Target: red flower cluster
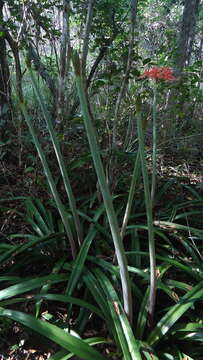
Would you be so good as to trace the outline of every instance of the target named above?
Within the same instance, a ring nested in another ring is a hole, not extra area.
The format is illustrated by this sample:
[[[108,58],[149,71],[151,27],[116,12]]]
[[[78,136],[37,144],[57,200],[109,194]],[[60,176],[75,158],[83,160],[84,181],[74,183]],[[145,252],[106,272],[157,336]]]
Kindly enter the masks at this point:
[[[142,78],[147,78],[157,80],[161,79],[164,80],[175,80],[175,77],[173,76],[172,69],[168,67],[152,67],[151,69],[145,70],[143,74],[139,77]]]

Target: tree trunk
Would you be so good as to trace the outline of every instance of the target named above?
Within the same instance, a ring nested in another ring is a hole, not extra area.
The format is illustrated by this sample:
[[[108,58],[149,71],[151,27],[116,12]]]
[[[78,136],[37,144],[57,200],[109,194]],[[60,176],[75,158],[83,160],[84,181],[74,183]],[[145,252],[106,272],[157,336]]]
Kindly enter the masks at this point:
[[[81,64],[82,68],[82,74],[85,80],[86,76],[86,64],[88,52],[88,47],[89,43],[90,33],[93,16],[93,10],[94,0],[88,0],[88,8],[86,22],[84,33],[83,47],[82,52]]]
[[[183,71],[184,66],[189,64],[190,59],[194,40],[196,24],[197,20],[200,1],[201,0],[185,0],[182,23],[178,46],[175,62],[175,70],[176,76],[180,76],[182,71]]]
[[[185,0],[184,8],[183,12],[181,29],[179,38],[178,42],[177,51],[174,58],[174,73],[177,79],[175,88],[171,89],[168,99],[168,104],[165,117],[164,117],[162,125],[162,135],[165,140],[175,134],[176,128],[176,123],[186,122],[189,114],[188,110],[188,106],[185,106],[186,102],[189,103],[191,99],[188,99],[189,94],[183,94],[184,88],[187,93],[186,85],[184,83],[184,76],[183,72],[185,65],[188,65],[190,60],[192,51],[199,8],[200,0]]]
[[[7,61],[6,45],[5,36],[5,32],[3,28],[0,28],[1,32],[0,39],[0,141],[3,141],[5,136],[5,131],[9,124],[9,120],[11,116],[10,112],[11,108],[11,97],[10,82],[10,78],[9,69]],[[4,1],[0,1],[0,23],[3,23],[3,11]]]
[[[22,79],[22,75],[20,59],[19,52],[18,44],[12,37],[8,31],[6,31],[5,34],[5,38],[7,41],[10,47],[14,57],[15,61],[16,84],[16,92],[18,99],[19,103],[23,103],[23,96]],[[21,167],[22,163],[22,151],[23,147],[22,136],[23,117],[21,112],[18,113],[16,108],[15,115],[15,124],[17,128],[17,136],[19,148],[18,157],[19,163],[19,167]]]
[[[67,89],[65,89],[65,84],[68,83],[67,78],[67,74],[69,69],[70,63],[70,32],[69,25],[70,5],[70,1],[68,0],[63,0],[63,12],[62,17],[63,15],[62,26],[62,33],[60,47],[60,64],[58,84],[57,109],[57,116],[56,121],[59,126],[61,131],[63,127],[64,113],[69,111],[69,105],[67,102],[67,96],[65,96],[65,91],[66,93]]]
[[[112,147],[116,149],[116,144],[118,127],[119,113],[122,101],[124,97],[126,88],[129,80],[129,78],[131,67],[133,55],[133,51],[135,38],[136,14],[137,16],[137,6],[138,0],[131,0],[131,11],[130,16],[131,20],[130,31],[130,39],[129,43],[128,54],[127,63],[124,76],[121,85],[120,91],[116,102],[114,119],[113,130]]]

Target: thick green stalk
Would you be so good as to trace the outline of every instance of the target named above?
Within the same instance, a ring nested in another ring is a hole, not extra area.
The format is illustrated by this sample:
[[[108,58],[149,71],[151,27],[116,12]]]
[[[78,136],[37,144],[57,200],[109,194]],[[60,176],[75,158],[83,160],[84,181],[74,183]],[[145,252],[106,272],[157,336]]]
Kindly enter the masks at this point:
[[[83,116],[88,139],[93,160],[103,198],[104,203],[113,239],[114,243],[115,251],[118,263],[120,269],[120,273],[122,288],[124,307],[125,311],[129,319],[132,323],[132,300],[131,289],[126,257],[120,233],[117,219],[113,205],[111,195],[107,184],[102,162],[101,160],[99,148],[95,131],[89,111],[88,106],[85,90],[81,73],[80,59],[76,51],[73,50],[72,59],[75,71],[75,76],[78,93],[80,101],[81,109]]]
[[[121,238],[123,239],[124,236],[131,211],[133,201],[135,192],[135,188],[137,180],[140,174],[140,160],[139,153],[138,151],[136,158],[133,171],[130,189],[128,197],[128,199],[122,225],[121,232]]]
[[[150,260],[150,286],[149,305],[148,309],[149,317],[149,322],[151,328],[153,323],[156,295],[156,271],[155,248],[154,231],[153,224],[152,205],[149,187],[149,179],[148,175],[145,155],[144,142],[144,134],[142,122],[141,109],[141,101],[138,97],[137,102],[137,126],[138,130],[139,148],[140,158],[142,170],[143,179],[144,187],[145,203],[147,215],[148,231],[149,252]]]
[[[82,244],[83,238],[82,229],[77,210],[75,198],[73,194],[69,178],[67,172],[63,157],[61,151],[53,125],[51,119],[44,103],[43,97],[40,93],[40,91],[36,83],[36,81],[32,71],[30,67],[28,67],[31,79],[37,99],[41,108],[44,118],[47,124],[47,126],[52,142],[54,150],[56,155],[60,170],[62,175],[65,188],[69,201],[70,208],[72,212],[76,230],[78,237],[78,242],[80,246]]]
[[[155,82],[153,90],[154,91],[153,102],[153,145],[152,164],[152,177],[151,194],[151,198],[152,206],[153,208],[155,192],[156,188],[156,183],[157,165],[157,114],[156,110],[157,98],[157,91],[156,82]]]
[[[74,240],[70,226],[69,226],[67,214],[65,209],[62,203],[55,185],[55,183],[47,162],[44,152],[40,144],[31,121],[30,117],[27,112],[25,105],[22,101],[20,105],[21,110],[23,114],[31,135],[32,135],[33,140],[39,156],[43,166],[44,172],[46,176],[53,196],[55,201],[65,229],[69,240],[70,245],[73,258],[77,257],[76,256],[76,249]]]

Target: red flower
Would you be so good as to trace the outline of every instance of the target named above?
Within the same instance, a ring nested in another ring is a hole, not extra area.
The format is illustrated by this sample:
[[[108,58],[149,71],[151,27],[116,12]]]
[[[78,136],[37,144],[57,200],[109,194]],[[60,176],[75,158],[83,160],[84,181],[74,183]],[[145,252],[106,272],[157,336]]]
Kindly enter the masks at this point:
[[[147,78],[157,80],[161,79],[164,80],[175,80],[175,77],[173,76],[172,69],[168,67],[152,67],[151,69],[145,70],[143,74],[139,77],[142,78]]]

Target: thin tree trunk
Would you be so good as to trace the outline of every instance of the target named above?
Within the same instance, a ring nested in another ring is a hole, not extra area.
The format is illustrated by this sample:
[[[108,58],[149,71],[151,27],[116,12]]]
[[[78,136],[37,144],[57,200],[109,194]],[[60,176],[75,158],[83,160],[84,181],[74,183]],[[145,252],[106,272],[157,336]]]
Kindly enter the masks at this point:
[[[190,117],[192,120],[195,113],[196,107],[198,106],[199,102],[199,100],[198,99],[202,97],[203,93],[203,66],[201,67],[198,85],[197,89],[196,96],[192,99],[190,107]],[[201,39],[199,49],[198,56],[198,60],[201,60],[203,56],[203,39]],[[201,115],[200,118],[201,120]]]
[[[12,51],[14,58],[15,62],[16,78],[16,87],[19,99],[22,103],[23,99],[22,80],[22,74],[20,61],[18,45],[17,43],[12,37],[9,32],[5,32],[5,37]]]
[[[87,59],[89,42],[91,26],[93,17],[93,8],[94,0],[88,0],[88,9],[87,13],[86,22],[84,33],[84,37],[83,44],[81,62],[82,70],[82,74],[85,79],[86,75],[86,63]]]
[[[96,71],[100,63],[103,59],[107,53],[109,47],[105,46],[101,48],[99,53],[93,64],[87,79],[86,84],[87,89],[90,85]],[[70,110],[69,116],[70,118],[73,117],[80,103],[79,100],[79,98],[77,97]]]
[[[8,122],[10,118],[11,99],[10,78],[9,67],[7,61],[6,43],[5,38],[6,31],[3,28],[1,29],[2,35],[0,38],[0,141],[4,140],[5,134],[5,129],[7,128],[9,124]],[[3,23],[3,13],[4,1],[0,0],[0,23]]]
[[[63,0],[63,9],[62,32],[60,48],[60,64],[59,75],[58,86],[57,109],[57,118],[56,122],[61,125],[59,127],[63,126],[64,112],[69,110],[67,109],[68,105],[65,100],[65,85],[67,78],[66,78],[70,64],[70,30],[69,26],[70,4],[70,0]]]
[[[182,71],[183,71],[184,66],[189,62],[192,50],[192,46],[193,44],[198,13],[199,8],[200,0],[185,0],[181,30],[179,40],[176,58],[175,61],[175,66],[176,76],[180,76]]]
[[[52,78],[49,74],[45,66],[42,62],[39,56],[31,43],[29,43],[28,48],[28,53],[30,58],[33,62],[36,70],[45,82],[47,85],[53,97],[54,99],[56,95],[56,90],[55,79]]]
[[[121,86],[121,88],[116,102],[114,119],[113,130],[112,146],[116,148],[116,142],[118,127],[118,121],[120,108],[125,92],[129,80],[129,76],[131,68],[133,52],[134,43],[135,35],[136,18],[137,10],[137,6],[138,0],[131,0],[131,21],[130,38],[127,63],[125,72]]]
[[[177,51],[174,58],[174,73],[177,79],[176,82],[176,88],[172,89],[170,92],[168,100],[168,107],[163,121],[162,128],[162,135],[165,141],[175,133],[176,122],[184,121],[188,118],[187,109],[185,108],[185,104],[188,99],[181,97],[180,93],[180,89],[184,86],[183,81],[183,72],[185,65],[188,65],[191,56],[194,39],[195,31],[199,8],[200,0],[185,0],[185,3],[183,12],[181,29],[179,38],[178,42]]]
[[[52,116],[55,120],[56,116],[56,109],[57,93],[56,89],[57,89],[56,77],[51,75],[42,61],[40,55],[39,55],[37,46],[34,46],[32,41],[27,37],[27,31],[33,26],[43,29],[49,39],[51,38],[50,34],[47,28],[43,22],[40,18],[40,10],[35,6],[30,6],[30,2],[22,2],[22,18],[21,22],[22,22],[20,30],[18,35],[17,42],[22,36],[22,38],[26,45],[27,51],[27,55],[29,59],[33,64],[36,70],[40,76],[45,82],[50,91],[52,98],[52,108],[53,106]],[[30,15],[32,15],[33,21],[35,22],[31,23]]]
[[[12,37],[9,32],[5,32],[5,37],[10,47],[14,57],[15,61],[16,84],[16,92],[18,97],[18,101],[23,104],[23,99],[22,78],[22,74],[20,60],[19,53],[18,44]],[[22,163],[22,151],[23,147],[22,138],[22,114],[23,113],[19,112],[17,117],[16,118],[17,134],[19,151],[18,156],[19,167],[21,167]]]
[[[190,37],[188,49],[187,59],[186,60],[188,65],[190,64],[192,51],[193,50],[193,46],[196,33],[196,25],[198,18],[198,13],[200,2],[200,0],[197,0],[195,4],[195,7],[193,19],[191,26]]]

